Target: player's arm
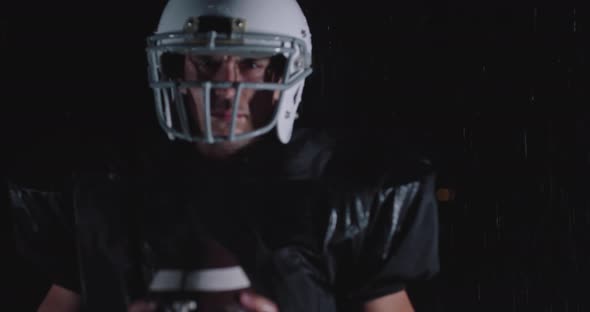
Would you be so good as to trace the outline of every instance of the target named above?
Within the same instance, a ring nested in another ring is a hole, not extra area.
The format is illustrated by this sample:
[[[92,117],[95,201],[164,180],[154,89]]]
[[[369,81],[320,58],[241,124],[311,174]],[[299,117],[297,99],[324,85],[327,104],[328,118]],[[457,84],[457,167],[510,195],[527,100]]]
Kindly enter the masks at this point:
[[[434,183],[434,175],[427,175],[408,183],[392,187],[392,191],[387,193],[380,207],[378,215],[374,215],[373,230],[369,232],[364,240],[365,245],[359,254],[366,255],[360,258],[357,268],[360,272],[353,279],[358,286],[351,289],[352,298],[359,301],[360,305],[357,309],[364,312],[383,312],[387,311],[404,312],[413,312],[414,308],[405,289],[406,282],[413,281],[424,281],[434,276],[439,270],[438,255],[438,222],[437,207],[433,191]]]
[[[363,307],[363,312],[389,312],[393,311],[398,312],[414,312],[414,309],[407,294],[408,293],[404,290],[398,292],[380,297],[372,300],[365,303]]]
[[[80,298],[77,293],[67,289],[55,284],[53,284],[46,295],[44,299],[40,305],[37,311],[40,312],[78,312],[80,309]]]
[[[42,312],[62,311],[67,312],[79,310],[80,300],[76,290],[80,288],[79,284],[77,259],[72,209],[69,199],[62,190],[36,181],[25,183],[14,183],[8,180],[9,190],[9,202],[13,220],[13,234],[16,241],[17,251],[23,262],[52,282],[51,286],[45,297],[38,306],[37,311]]]
[[[247,292],[243,292],[240,296],[240,304],[250,312],[279,312],[277,305],[269,299],[254,293]],[[145,301],[137,301],[129,306],[128,312],[156,312],[156,305],[153,303]],[[70,311],[70,310],[58,310],[61,311]],[[57,310],[47,310],[50,311],[59,311]],[[71,310],[76,311],[78,310]]]

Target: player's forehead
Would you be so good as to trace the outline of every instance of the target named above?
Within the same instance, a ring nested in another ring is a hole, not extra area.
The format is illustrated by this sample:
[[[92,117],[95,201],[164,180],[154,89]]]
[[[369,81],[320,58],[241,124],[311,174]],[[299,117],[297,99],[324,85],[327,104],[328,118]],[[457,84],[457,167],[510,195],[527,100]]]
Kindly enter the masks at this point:
[[[183,53],[186,56],[190,58],[203,58],[220,60],[241,59],[270,59],[280,55],[279,53],[274,53],[255,51],[242,50],[232,51],[190,51],[190,50]]]
[[[227,61],[238,61],[247,59],[248,60],[266,61],[267,59],[268,61],[274,56],[262,55],[251,55],[229,54],[187,54],[185,55],[188,59],[199,60],[204,60]]]

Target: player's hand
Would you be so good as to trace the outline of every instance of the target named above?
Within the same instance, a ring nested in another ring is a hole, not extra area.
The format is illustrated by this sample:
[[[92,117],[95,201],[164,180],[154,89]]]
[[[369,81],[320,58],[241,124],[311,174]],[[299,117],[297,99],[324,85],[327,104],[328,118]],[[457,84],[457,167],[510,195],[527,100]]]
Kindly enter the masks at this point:
[[[240,302],[248,311],[255,312],[279,312],[277,305],[270,300],[266,298],[251,292],[242,292],[240,295]]]
[[[155,303],[151,302],[143,301],[137,301],[128,306],[128,312],[155,312],[157,307]]]
[[[240,303],[247,311],[252,312],[279,312],[277,307],[275,303],[268,299],[262,296],[255,294],[251,292],[243,292],[240,296]],[[143,301],[137,301],[128,306],[128,312],[155,312],[157,307],[155,303],[151,302]]]

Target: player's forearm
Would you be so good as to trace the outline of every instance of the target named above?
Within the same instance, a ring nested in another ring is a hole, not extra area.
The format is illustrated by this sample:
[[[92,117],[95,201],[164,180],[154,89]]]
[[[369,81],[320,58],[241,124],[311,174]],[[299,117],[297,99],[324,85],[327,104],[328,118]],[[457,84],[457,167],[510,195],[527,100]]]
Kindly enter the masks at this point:
[[[74,292],[64,288],[57,285],[52,285],[51,287],[37,311],[40,312],[80,312],[80,298],[78,294]]]
[[[393,312],[391,311],[400,312],[414,312],[414,309],[411,303],[406,291],[401,291],[396,293],[384,296],[370,301],[366,303],[363,308],[363,312]]]

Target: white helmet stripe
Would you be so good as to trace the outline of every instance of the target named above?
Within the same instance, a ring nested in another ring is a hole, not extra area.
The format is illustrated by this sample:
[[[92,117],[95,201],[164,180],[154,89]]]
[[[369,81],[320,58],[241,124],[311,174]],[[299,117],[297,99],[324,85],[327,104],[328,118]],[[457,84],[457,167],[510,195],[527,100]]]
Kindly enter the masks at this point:
[[[187,291],[229,291],[242,289],[250,287],[250,281],[243,270],[240,266],[233,266],[235,267],[209,269],[199,270],[190,272],[186,278],[184,290]]]

